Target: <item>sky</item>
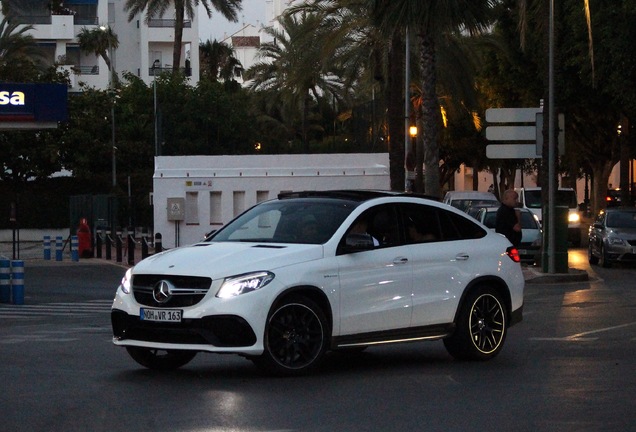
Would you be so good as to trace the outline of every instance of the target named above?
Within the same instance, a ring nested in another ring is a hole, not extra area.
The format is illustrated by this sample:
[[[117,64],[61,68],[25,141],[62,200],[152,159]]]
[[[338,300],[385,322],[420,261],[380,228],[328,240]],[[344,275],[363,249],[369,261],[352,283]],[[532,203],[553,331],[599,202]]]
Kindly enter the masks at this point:
[[[200,19],[199,24],[199,36],[202,42],[215,39],[219,41],[241,29],[244,25],[250,24],[259,29],[264,23],[265,19],[265,10],[266,0],[242,0],[242,10],[239,14],[238,23],[231,23],[220,14],[216,10],[212,8],[212,18],[209,19],[204,9],[200,7],[199,15]]]

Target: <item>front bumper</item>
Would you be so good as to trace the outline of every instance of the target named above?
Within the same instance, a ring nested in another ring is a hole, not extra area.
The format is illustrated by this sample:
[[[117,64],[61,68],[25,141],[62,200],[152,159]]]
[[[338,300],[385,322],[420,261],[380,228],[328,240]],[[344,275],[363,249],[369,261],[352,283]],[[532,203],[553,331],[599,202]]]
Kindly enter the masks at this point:
[[[143,321],[137,316],[130,315],[122,310],[112,309],[111,318],[115,345],[132,345],[135,341],[153,344],[192,345],[199,346],[205,351],[217,348],[233,349],[240,347],[252,347],[257,340],[255,333],[248,323],[240,317],[231,315],[209,316],[198,319],[185,319],[179,323],[164,323]]]

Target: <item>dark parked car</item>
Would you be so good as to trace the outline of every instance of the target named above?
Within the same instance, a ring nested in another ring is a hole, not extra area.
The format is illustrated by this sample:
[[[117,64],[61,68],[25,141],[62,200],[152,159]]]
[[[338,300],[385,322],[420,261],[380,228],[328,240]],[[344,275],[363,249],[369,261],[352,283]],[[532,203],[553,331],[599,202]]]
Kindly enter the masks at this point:
[[[610,267],[613,262],[636,262],[636,208],[632,207],[613,207],[601,211],[589,229],[589,236],[588,257],[590,264],[599,264],[605,267]]]

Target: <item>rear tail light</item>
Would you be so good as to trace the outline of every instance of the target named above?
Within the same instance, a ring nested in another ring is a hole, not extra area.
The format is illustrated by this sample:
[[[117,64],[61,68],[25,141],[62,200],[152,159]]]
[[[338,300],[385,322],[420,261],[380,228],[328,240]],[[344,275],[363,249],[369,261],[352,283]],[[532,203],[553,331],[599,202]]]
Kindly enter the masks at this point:
[[[515,247],[510,246],[506,251],[507,255],[515,262],[518,263],[521,261],[518,249]]]

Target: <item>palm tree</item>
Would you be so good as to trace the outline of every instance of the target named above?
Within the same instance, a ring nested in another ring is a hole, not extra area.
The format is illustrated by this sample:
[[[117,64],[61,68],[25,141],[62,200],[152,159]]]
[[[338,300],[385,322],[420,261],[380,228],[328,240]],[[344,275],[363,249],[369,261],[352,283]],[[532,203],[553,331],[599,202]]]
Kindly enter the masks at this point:
[[[490,0],[435,0],[421,1],[399,0],[369,0],[375,22],[387,35],[392,35],[408,27],[417,35],[419,55],[419,76],[422,100],[418,123],[422,133],[418,135],[418,147],[422,148],[424,155],[424,162],[426,169],[425,190],[428,195],[441,196],[439,165],[439,133],[441,121],[440,106],[437,94],[437,50],[440,39],[458,33],[477,34],[486,30],[489,22],[489,15],[494,2]]]
[[[119,45],[118,37],[109,25],[108,27],[102,27],[89,30],[85,27],[81,29],[78,35],[78,39],[81,51],[85,53],[92,53],[103,58],[113,79],[115,79],[116,75],[110,58],[111,50],[117,49]]]
[[[370,9],[365,0],[316,0],[287,9],[288,14],[301,13],[318,15],[323,30],[318,34],[324,36],[325,40],[320,42],[323,48],[320,54],[322,59],[331,59],[337,55],[341,64],[343,84],[344,88],[353,89],[358,101],[367,101],[371,98],[375,99],[375,94],[383,94],[386,107],[386,131],[388,131],[388,146],[390,166],[390,186],[392,190],[404,190],[404,100],[403,96],[404,78],[404,42],[400,34],[396,34],[391,38],[386,38],[372,25]]]
[[[209,40],[199,45],[201,70],[203,75],[214,81],[221,80],[225,82],[235,82],[235,78],[241,77],[244,71],[243,67],[238,59],[234,58],[234,51],[232,47],[223,42],[219,42],[215,40],[212,42]]]
[[[12,21],[9,17],[5,17],[0,23],[0,80],[9,81],[20,81],[24,79],[25,68],[20,65],[26,65],[35,66],[39,61],[44,59],[43,54],[36,44],[35,39],[27,33],[34,28],[31,26],[22,26]]]
[[[175,33],[173,53],[173,72],[177,72],[180,66],[183,35],[184,19],[186,14],[191,18],[196,16],[195,9],[199,4],[203,5],[209,18],[213,17],[211,7],[212,7],[222,14],[226,19],[232,22],[238,22],[238,13],[241,9],[242,0],[126,0],[124,10],[129,12],[128,21],[132,21],[136,15],[141,13],[146,10],[145,22],[149,23],[152,18],[163,17],[170,7],[173,6],[175,13]]]
[[[301,124],[300,133],[305,151],[308,151],[308,122],[310,107],[322,99],[343,98],[345,89],[341,78],[342,74],[337,56],[327,61],[320,55],[323,49],[322,42],[328,40],[321,33],[320,19],[316,15],[304,14],[299,16],[283,15],[279,20],[282,30],[271,28],[264,29],[274,40],[263,44],[259,47],[259,56],[265,60],[254,64],[246,73],[246,78],[253,81],[248,85],[253,91],[278,92],[282,104],[283,114],[288,118],[294,118],[298,112],[301,116]]]

